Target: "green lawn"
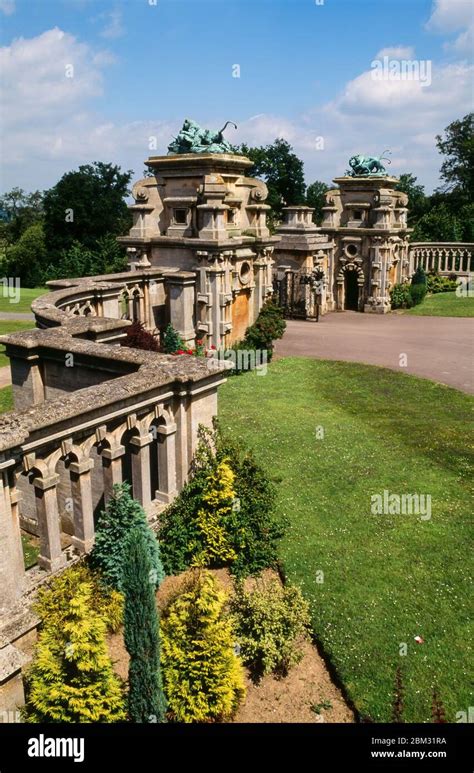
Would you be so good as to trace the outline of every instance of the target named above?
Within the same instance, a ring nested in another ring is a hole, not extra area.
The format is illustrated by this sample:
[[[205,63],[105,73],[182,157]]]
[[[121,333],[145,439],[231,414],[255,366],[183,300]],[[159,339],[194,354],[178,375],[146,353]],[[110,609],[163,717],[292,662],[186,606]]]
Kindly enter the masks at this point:
[[[12,387],[8,386],[0,389],[0,414],[13,409],[13,404]]]
[[[39,540],[32,535],[24,533],[21,536],[23,553],[25,565],[25,569],[29,569],[36,564],[39,553]]]
[[[404,313],[413,315],[428,316],[470,317],[474,316],[474,297],[458,297],[455,292],[449,292],[445,293],[439,293],[426,297],[422,303],[410,309],[405,310]]]
[[[16,320],[8,321],[0,320],[0,335],[1,335],[20,330],[24,330],[31,329],[35,327],[34,321],[29,322],[27,321],[14,321]],[[0,343],[0,367],[3,367],[9,364],[9,359],[4,353],[5,349],[4,345]]]
[[[34,299],[48,292],[48,288],[20,288],[20,298],[18,303],[13,303],[11,299],[7,297],[4,297],[5,287],[1,293],[0,291],[0,313],[26,313],[31,312],[31,304]]]
[[[449,721],[473,704],[470,690],[469,643],[472,637],[468,625],[471,555],[469,547],[469,479],[468,426],[472,398],[440,384],[375,367],[348,363],[289,358],[272,363],[265,377],[251,373],[231,378],[220,390],[219,413],[222,425],[253,450],[261,463],[279,480],[279,510],[289,518],[290,527],[280,549],[288,580],[299,583],[310,603],[315,634],[360,713],[378,721],[390,721],[396,667],[401,664],[405,689],[405,721],[429,722],[433,686],[438,687]],[[372,515],[371,496],[386,490],[394,494],[421,493],[432,496],[432,518],[423,520],[418,515]],[[422,636],[424,644],[416,644],[414,636]],[[408,655],[399,654],[406,642]]]

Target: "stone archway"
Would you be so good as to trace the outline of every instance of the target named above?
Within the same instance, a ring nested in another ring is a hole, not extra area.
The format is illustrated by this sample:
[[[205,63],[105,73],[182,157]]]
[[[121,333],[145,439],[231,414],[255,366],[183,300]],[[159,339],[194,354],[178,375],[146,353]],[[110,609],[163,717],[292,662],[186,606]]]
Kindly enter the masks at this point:
[[[337,310],[349,310],[362,311],[364,304],[364,287],[365,279],[363,271],[359,264],[351,261],[343,266],[339,272],[336,279],[337,287]]]

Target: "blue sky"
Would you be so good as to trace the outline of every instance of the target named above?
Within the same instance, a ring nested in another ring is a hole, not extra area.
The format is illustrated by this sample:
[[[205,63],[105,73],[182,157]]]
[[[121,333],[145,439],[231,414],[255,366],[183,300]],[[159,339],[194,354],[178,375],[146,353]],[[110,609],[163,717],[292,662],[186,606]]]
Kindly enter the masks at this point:
[[[392,149],[392,172],[413,171],[428,190],[437,185],[440,160],[433,137],[449,123],[472,109],[472,2],[466,0],[329,0],[211,0],[86,0],[0,0],[1,47],[0,60],[4,74],[3,100],[1,190],[17,185],[29,190],[51,186],[65,171],[92,160],[111,161],[132,169],[139,178],[147,155],[166,152],[166,145],[186,116],[217,129],[228,119],[240,125],[238,131],[228,128],[229,140],[261,145],[283,135],[305,161],[306,181],[329,180],[345,171],[348,157],[354,153],[380,154],[386,147]],[[374,82],[370,63],[387,55],[391,61],[430,61],[430,82]],[[233,77],[233,66],[239,64],[241,77]],[[66,68],[73,64],[73,77],[66,77]]]

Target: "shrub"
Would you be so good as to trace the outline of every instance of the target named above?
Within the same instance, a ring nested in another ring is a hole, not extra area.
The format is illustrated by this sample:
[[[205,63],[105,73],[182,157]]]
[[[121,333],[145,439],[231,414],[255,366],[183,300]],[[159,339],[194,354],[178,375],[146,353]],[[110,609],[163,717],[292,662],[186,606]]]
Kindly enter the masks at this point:
[[[113,722],[125,719],[122,691],[118,680],[113,671],[112,664],[107,652],[106,641],[106,624],[92,607],[92,585],[82,581],[76,588],[74,594],[65,605],[60,621],[54,615],[51,623],[45,616],[39,636],[35,659],[26,679],[26,701],[24,717],[27,722]]]
[[[127,538],[123,578],[123,586],[125,597],[124,622],[124,639],[126,648],[130,656],[128,679],[129,686],[128,703],[129,718],[134,722],[163,722],[165,718],[166,702],[163,692],[160,665],[159,623],[155,595],[155,580],[149,576],[152,570],[148,548],[148,544],[142,529],[134,527]]]
[[[93,572],[84,562],[70,567],[52,579],[49,584],[39,588],[35,608],[40,618],[47,620],[49,629],[54,627],[60,632],[64,616],[75,593],[78,586],[83,583],[87,583],[91,590],[90,606],[105,623],[108,630],[117,631],[123,621],[123,596],[115,589],[103,586],[99,573]]]
[[[143,323],[139,321],[136,321],[126,328],[126,337],[120,341],[122,346],[136,348],[144,350],[159,352],[160,350],[159,340],[155,335],[146,329]]]
[[[175,720],[183,722],[204,722],[229,719],[235,712],[244,694],[244,678],[241,663],[234,651],[234,639],[230,620],[223,614],[227,595],[217,587],[216,582],[210,573],[198,571],[194,576],[191,586],[173,602],[162,615],[162,662],[165,690],[171,714]]]
[[[425,285],[427,284],[427,278],[424,269],[419,265],[412,277],[411,282],[412,285],[420,284]]]
[[[201,547],[194,557],[192,565],[201,566],[218,567],[235,560],[238,555],[229,543],[229,539],[235,531],[235,527],[232,523],[235,494],[233,486],[235,476],[226,460],[218,464],[216,469],[208,475],[201,497],[201,506],[196,515],[197,527],[201,536]]]
[[[216,421],[213,432],[201,426],[198,431],[200,437],[193,463],[191,476],[176,499],[161,516],[160,538],[162,559],[166,572],[170,574],[182,572],[191,565],[196,555],[205,552],[204,534],[200,525],[198,515],[203,508],[203,498],[211,476],[224,461],[234,475],[232,486],[235,496],[231,512],[223,513],[221,523],[224,529],[227,544],[237,556],[229,561],[231,571],[238,576],[248,575],[276,565],[278,540],[283,536],[285,529],[283,521],[275,517],[274,510],[276,493],[274,486],[249,452],[245,452],[238,446],[223,438]]]
[[[410,291],[410,286],[407,284],[395,284],[390,292],[392,309],[401,308],[410,308],[413,304],[413,300]]]
[[[266,350],[268,361],[271,360],[273,352],[273,341],[282,337],[286,328],[286,323],[283,317],[283,309],[270,300],[263,305],[254,324],[247,328],[244,339],[233,347],[234,349]]]
[[[90,562],[93,567],[99,569],[105,583],[118,591],[122,591],[122,583],[126,540],[132,528],[136,526],[142,530],[148,545],[149,556],[157,587],[164,576],[158,542],[154,533],[147,524],[145,512],[139,503],[130,496],[130,484],[123,483],[114,487],[114,492],[104,511],[100,514],[97,526],[94,546],[90,556]]]
[[[445,278],[436,272],[430,272],[427,276],[427,292],[434,294],[442,292],[451,292],[456,290],[458,285],[456,276],[455,274]]]
[[[168,324],[163,337],[163,349],[165,353],[169,354],[173,354],[179,351],[183,351],[187,349],[187,345],[178,332],[171,324]]]
[[[412,300],[415,306],[421,303],[424,299],[426,295],[427,289],[426,284],[412,284],[409,289]]]
[[[246,591],[241,582],[237,586],[236,592],[231,601],[230,609],[235,621],[235,631],[243,661],[249,668],[255,679],[269,673],[286,674],[291,667],[302,659],[301,641],[307,636],[310,623],[308,605],[298,588],[293,586],[283,587],[278,579],[258,579],[253,590]]]

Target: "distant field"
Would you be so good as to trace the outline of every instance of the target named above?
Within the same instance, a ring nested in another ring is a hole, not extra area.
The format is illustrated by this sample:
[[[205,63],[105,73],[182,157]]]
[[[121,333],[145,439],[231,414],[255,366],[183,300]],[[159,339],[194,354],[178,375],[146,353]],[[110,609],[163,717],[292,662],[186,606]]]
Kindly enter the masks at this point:
[[[422,316],[438,316],[461,317],[474,317],[474,297],[458,297],[455,292],[449,292],[447,293],[440,293],[427,297],[424,302],[410,309],[404,311],[403,313],[408,314]]]
[[[8,294],[7,288],[3,288],[3,292],[0,292],[0,313],[27,313],[31,311],[31,303],[39,296],[48,292],[48,288],[20,288],[19,293],[20,293],[19,302],[14,304],[13,299],[4,296]]]
[[[35,327],[34,322],[11,320],[13,321],[0,320],[0,335],[6,334],[20,330],[27,330]],[[3,367],[9,364],[9,360],[4,353],[5,347],[0,343],[0,367]]]

